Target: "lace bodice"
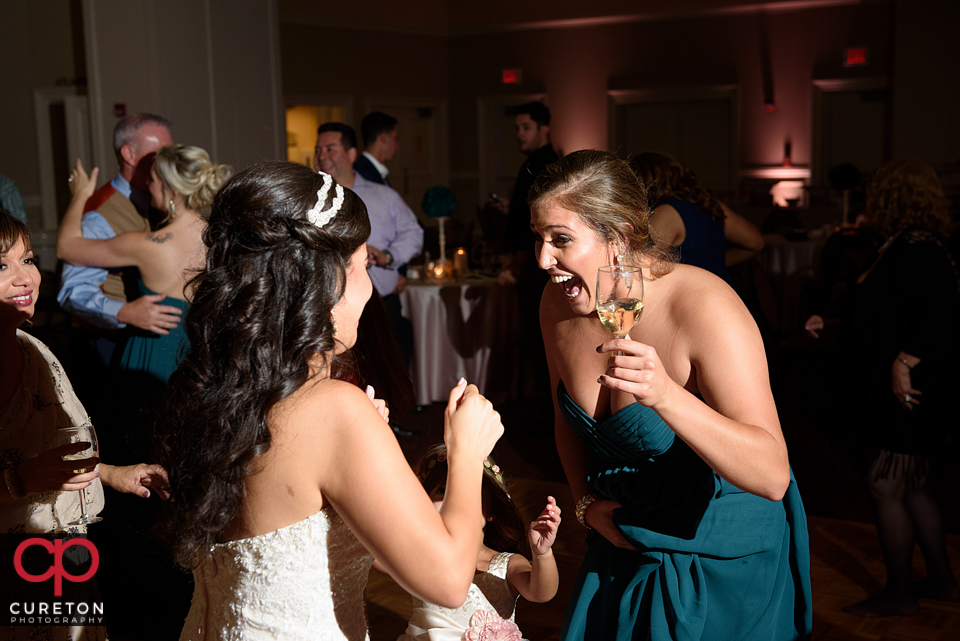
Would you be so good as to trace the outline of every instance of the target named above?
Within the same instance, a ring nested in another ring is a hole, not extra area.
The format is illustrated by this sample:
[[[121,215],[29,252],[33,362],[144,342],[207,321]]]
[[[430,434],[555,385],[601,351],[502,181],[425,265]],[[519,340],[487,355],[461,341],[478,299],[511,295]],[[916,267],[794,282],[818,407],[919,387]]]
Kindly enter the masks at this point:
[[[195,588],[192,604],[181,635],[181,641],[242,641],[267,639],[360,641],[368,639],[364,600],[364,591],[373,559],[331,506],[308,518],[267,534],[214,546],[194,574]]]
[[[414,609],[406,631],[397,641],[450,641],[483,637],[473,633],[484,627],[509,630],[517,630],[514,624],[516,599],[506,578],[507,569],[512,553],[498,553],[491,559],[487,572],[476,575],[463,605],[454,609],[431,604],[414,597],[413,602]],[[521,638],[518,630],[515,639]],[[500,636],[506,640],[512,636]]]

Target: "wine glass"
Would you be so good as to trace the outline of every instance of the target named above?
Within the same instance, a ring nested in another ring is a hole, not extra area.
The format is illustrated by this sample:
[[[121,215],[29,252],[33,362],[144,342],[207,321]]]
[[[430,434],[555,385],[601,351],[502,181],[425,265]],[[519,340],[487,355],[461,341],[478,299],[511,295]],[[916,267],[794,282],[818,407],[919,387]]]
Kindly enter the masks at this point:
[[[99,448],[96,433],[92,425],[87,426],[69,427],[57,429],[56,445],[63,445],[77,443],[89,443],[90,447],[79,452],[63,456],[63,460],[68,461],[86,459],[99,456]],[[69,523],[69,525],[87,525],[102,521],[100,516],[87,516],[85,494],[87,488],[79,489],[80,499],[81,515],[80,519]],[[94,466],[74,470],[75,475],[94,471]]]
[[[624,338],[635,326],[642,315],[644,286],[641,267],[630,265],[601,266],[598,271],[596,293],[596,309],[602,324],[617,338]]]

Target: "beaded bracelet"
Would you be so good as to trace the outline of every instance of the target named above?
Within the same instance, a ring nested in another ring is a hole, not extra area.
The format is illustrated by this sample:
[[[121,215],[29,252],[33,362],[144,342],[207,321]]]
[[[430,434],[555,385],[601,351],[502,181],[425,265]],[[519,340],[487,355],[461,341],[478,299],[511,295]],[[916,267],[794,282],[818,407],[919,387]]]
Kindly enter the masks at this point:
[[[17,500],[24,498],[27,495],[21,478],[17,472],[16,467],[8,467],[3,473],[4,480],[8,491],[12,499]]]
[[[913,368],[905,359],[899,356],[897,356],[897,360],[898,360],[905,365],[908,369],[908,370],[912,370]]]
[[[577,503],[575,510],[575,517],[580,524],[587,529],[594,529],[586,523],[585,516],[585,512],[590,505],[598,499],[595,495],[587,494],[582,497]]]

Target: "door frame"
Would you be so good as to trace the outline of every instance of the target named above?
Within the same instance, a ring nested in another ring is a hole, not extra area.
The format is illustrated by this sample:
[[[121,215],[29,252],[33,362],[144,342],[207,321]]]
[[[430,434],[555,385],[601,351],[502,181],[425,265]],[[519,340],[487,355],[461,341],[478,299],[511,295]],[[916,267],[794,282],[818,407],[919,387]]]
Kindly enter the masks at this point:
[[[479,164],[478,203],[483,203],[487,201],[490,186],[494,184],[497,173],[497,160],[500,156],[497,147],[500,138],[490,130],[492,124],[490,120],[492,109],[513,106],[519,106],[536,100],[547,104],[546,93],[533,93],[531,94],[483,96],[477,98],[478,119],[478,160]]]
[[[391,106],[406,108],[429,108],[436,111],[437,117],[435,124],[435,138],[433,142],[432,156],[435,160],[433,170],[437,178],[439,185],[449,187],[450,181],[449,136],[448,105],[446,100],[435,97],[423,97],[376,95],[369,95],[364,100],[365,114],[375,111],[389,112]],[[358,126],[357,131],[358,137],[363,138]]]
[[[682,102],[728,100],[730,105],[730,130],[731,134],[728,181],[734,191],[736,190],[740,171],[739,161],[740,127],[738,85],[734,84],[666,87],[619,90],[608,90],[608,133],[607,146],[608,150],[616,137],[617,127],[617,107],[634,104],[665,102]]]
[[[346,124],[353,126],[354,108],[354,100],[352,95],[346,94],[319,94],[307,93],[309,94],[284,94],[283,99],[283,112],[285,121],[285,112],[288,107],[296,105],[334,105],[341,106],[347,119]]]
[[[34,90],[34,106],[37,148],[39,164],[41,219],[44,231],[55,230],[59,227],[59,218],[57,209],[54,160],[52,150],[52,135],[49,117],[49,109],[52,104],[64,104],[68,158],[79,158],[89,172],[93,167],[93,156],[88,95],[84,89],[76,86],[63,86],[61,87],[42,87]]]
[[[812,153],[811,164],[811,183],[815,185],[827,185],[827,169],[823,156],[825,152],[822,142],[823,130],[823,94],[832,92],[855,91],[889,90],[889,82],[885,76],[838,79],[821,79],[812,81],[812,120],[811,133],[812,137],[811,146]],[[890,131],[888,126],[884,132],[885,140],[884,149],[889,146]],[[886,121],[891,117],[892,104],[887,104]]]

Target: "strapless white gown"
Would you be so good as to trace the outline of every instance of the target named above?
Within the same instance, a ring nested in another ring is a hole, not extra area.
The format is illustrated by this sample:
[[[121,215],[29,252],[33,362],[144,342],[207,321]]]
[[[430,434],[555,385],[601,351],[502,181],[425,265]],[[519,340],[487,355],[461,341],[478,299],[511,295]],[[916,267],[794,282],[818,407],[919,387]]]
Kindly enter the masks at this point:
[[[368,639],[364,593],[373,559],[331,506],[308,518],[267,534],[214,546],[198,570],[194,571],[195,589],[190,610],[180,637],[181,641],[337,640],[362,641]]]

